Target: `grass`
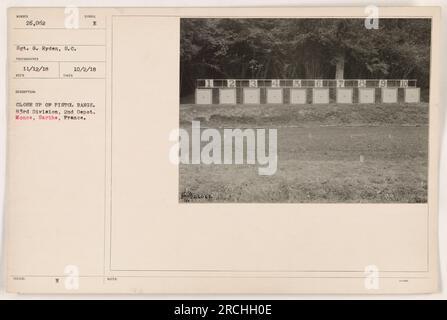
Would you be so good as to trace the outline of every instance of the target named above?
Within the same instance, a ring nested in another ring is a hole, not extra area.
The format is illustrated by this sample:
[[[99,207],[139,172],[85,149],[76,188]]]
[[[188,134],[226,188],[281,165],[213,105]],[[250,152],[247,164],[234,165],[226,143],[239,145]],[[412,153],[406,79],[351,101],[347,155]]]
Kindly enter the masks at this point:
[[[182,127],[189,128],[191,120],[201,120],[201,126],[218,127],[255,127],[278,128],[278,171],[272,176],[259,176],[255,165],[180,165],[179,202],[240,202],[244,203],[259,202],[294,203],[299,202],[322,203],[340,202],[355,203],[418,203],[427,201],[428,119],[428,108],[427,104],[401,105],[314,105],[292,106],[287,105],[273,106],[269,105],[251,106],[207,106],[183,105],[180,110]]]

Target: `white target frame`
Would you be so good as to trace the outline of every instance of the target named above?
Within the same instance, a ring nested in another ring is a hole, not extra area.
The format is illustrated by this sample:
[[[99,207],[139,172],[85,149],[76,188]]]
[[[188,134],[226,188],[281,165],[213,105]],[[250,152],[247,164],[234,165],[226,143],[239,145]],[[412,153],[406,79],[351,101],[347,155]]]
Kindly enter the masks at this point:
[[[306,104],[307,102],[307,89],[305,88],[291,88],[290,91],[290,104]]]
[[[282,88],[278,88],[274,87],[276,88],[267,88],[266,93],[266,100],[267,104],[282,104],[283,102],[283,90]]]
[[[420,88],[405,88],[404,91],[404,99],[405,103],[420,103]]]
[[[336,100],[337,104],[352,104],[353,102],[353,88],[349,88],[341,87],[336,89]]]
[[[247,87],[243,89],[243,104],[260,104],[260,90],[259,88],[251,87]]]
[[[329,104],[329,88],[313,88],[312,91],[312,104]]]
[[[374,104],[376,99],[375,100],[376,90],[375,88],[367,88],[363,87],[358,89],[358,99],[359,104]]]
[[[393,104],[394,104],[398,102],[398,88],[394,88],[384,87],[385,88],[381,88],[381,99],[382,103]]]
[[[195,99],[195,103],[201,105],[213,104],[212,103],[212,89],[196,89]]]

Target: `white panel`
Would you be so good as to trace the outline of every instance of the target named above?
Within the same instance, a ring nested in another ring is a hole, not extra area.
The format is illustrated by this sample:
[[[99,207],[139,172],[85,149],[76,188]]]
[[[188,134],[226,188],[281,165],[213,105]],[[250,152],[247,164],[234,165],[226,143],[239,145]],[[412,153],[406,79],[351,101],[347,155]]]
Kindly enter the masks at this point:
[[[387,86],[387,80],[379,80],[379,87],[382,88],[386,88]]]
[[[406,88],[405,91],[405,102],[408,103],[419,103],[420,101],[420,88]]]
[[[305,104],[307,99],[306,98],[307,94],[306,89],[290,89],[290,103],[293,104]]]
[[[260,89],[258,88],[244,88],[243,91],[243,103],[246,104],[259,104],[260,102]]]
[[[359,103],[364,104],[370,104],[375,103],[375,88],[359,88]]]
[[[230,88],[235,88],[236,86],[236,80],[232,79],[228,79],[227,82],[227,87]]]
[[[382,102],[385,103],[397,103],[398,95],[398,93],[397,88],[382,88]]]
[[[205,79],[205,87],[210,88],[214,87],[214,83],[213,79]]]
[[[196,89],[196,104],[212,104],[212,89]]]
[[[336,97],[337,103],[341,103],[350,104],[353,102],[353,89],[351,88],[337,88],[337,92]]]
[[[329,102],[329,89],[325,88],[314,88],[313,91],[313,99],[312,103],[315,104],[328,104]]]
[[[268,88],[267,91],[267,103],[272,104],[282,104],[283,102],[283,90],[279,88],[280,89],[276,89]]]
[[[236,89],[219,89],[219,103],[222,104],[236,104]]]

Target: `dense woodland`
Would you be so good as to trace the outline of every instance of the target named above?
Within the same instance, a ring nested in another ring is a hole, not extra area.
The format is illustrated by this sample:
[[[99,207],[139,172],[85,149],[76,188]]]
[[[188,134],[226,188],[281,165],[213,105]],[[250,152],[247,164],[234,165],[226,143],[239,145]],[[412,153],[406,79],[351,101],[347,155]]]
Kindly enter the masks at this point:
[[[251,78],[259,79],[268,78],[294,78],[355,79],[359,78],[386,79],[417,79],[419,87],[426,91],[429,85],[430,45],[431,23],[429,19],[379,19],[379,29],[366,29],[364,23],[364,19],[181,19],[181,52],[180,79],[181,97],[193,94],[196,78],[222,78],[226,79]]]

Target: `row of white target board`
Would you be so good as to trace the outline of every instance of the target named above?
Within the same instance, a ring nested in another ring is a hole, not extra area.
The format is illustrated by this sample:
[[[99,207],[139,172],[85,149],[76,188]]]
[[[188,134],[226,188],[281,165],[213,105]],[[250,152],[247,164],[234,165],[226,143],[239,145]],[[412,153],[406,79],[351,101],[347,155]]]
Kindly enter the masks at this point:
[[[311,90],[311,98],[312,104],[326,104],[330,103],[330,93],[329,88],[265,88],[265,103],[270,104],[281,104],[285,103],[285,90],[289,90],[289,104],[304,104],[308,103],[308,90]],[[242,88],[242,94],[241,96],[242,104],[261,104],[261,88]],[[237,92],[235,88],[220,88],[214,90],[218,90],[218,104],[237,104]],[[355,88],[358,92],[357,103],[364,104],[369,104],[376,103],[376,92],[376,88]],[[336,88],[335,98],[336,103],[345,104],[349,104],[354,103],[354,88]],[[399,103],[398,88],[377,88],[380,92],[380,101],[377,102],[386,103]],[[196,88],[195,99],[196,104],[213,104],[213,89],[211,88]],[[412,88],[402,88],[399,90],[404,90],[404,96],[403,101],[406,103],[420,103],[420,88],[410,87]]]

